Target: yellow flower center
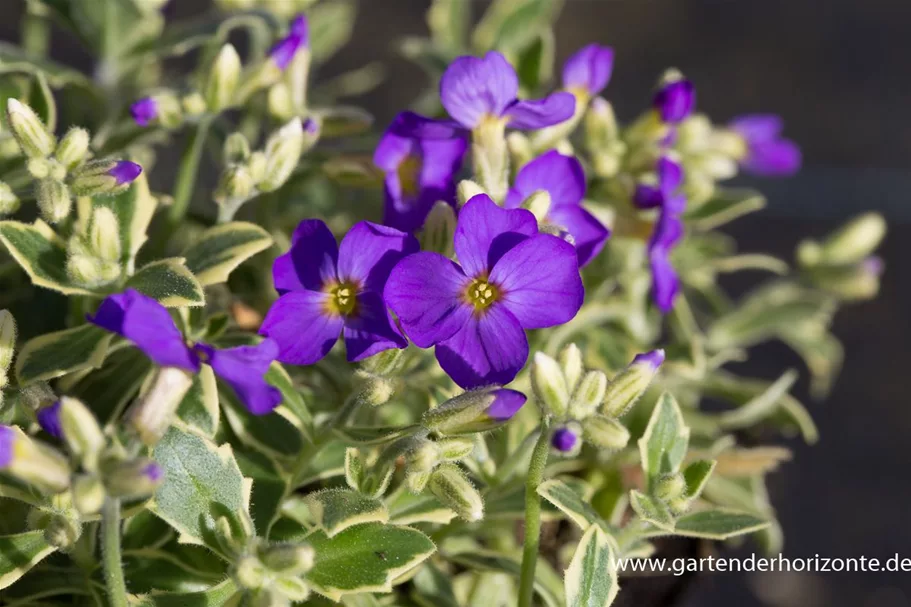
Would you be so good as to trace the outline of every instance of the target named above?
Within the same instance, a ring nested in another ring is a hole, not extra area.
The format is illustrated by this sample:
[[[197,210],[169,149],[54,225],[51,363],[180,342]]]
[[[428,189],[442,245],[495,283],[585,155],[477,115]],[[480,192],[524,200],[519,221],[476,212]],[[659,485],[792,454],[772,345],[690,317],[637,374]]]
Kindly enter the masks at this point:
[[[466,301],[474,306],[476,313],[485,310],[501,298],[501,293],[498,287],[494,284],[488,281],[486,277],[480,277],[471,282],[464,293]]]
[[[422,167],[422,160],[418,155],[410,154],[398,165],[397,171],[401,188],[403,194],[409,196],[414,196],[419,193],[420,185],[420,174]]]
[[[357,300],[358,286],[352,282],[341,282],[328,285],[326,289],[330,296],[325,303],[327,312],[333,315],[350,316],[356,313],[357,305]]]

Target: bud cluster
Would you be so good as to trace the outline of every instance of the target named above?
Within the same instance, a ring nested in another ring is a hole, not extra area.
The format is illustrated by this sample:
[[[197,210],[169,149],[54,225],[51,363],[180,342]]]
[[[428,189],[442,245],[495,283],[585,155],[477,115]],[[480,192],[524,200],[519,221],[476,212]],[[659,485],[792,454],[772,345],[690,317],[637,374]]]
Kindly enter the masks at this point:
[[[110,207],[99,206],[91,209],[91,215],[87,221],[76,223],[77,228],[68,242],[67,274],[74,283],[92,288],[100,287],[118,280],[122,274],[121,259],[122,250],[119,220]]]
[[[310,589],[302,577],[314,567],[315,553],[312,547],[306,544],[275,542],[253,539],[236,561],[232,570],[232,576],[239,587],[248,592],[249,604],[263,607],[284,606],[306,600],[310,594]]]

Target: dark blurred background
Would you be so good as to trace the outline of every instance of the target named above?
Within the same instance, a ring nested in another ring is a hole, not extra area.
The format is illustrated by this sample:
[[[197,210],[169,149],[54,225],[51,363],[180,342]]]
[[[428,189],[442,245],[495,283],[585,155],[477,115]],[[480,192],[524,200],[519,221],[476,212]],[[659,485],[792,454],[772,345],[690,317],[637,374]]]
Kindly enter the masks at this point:
[[[620,119],[630,119],[643,109],[657,76],[670,65],[680,68],[697,84],[700,109],[721,122],[740,113],[760,111],[779,113],[787,120],[786,134],[802,145],[806,168],[795,178],[757,183],[770,200],[769,209],[729,227],[744,251],[763,251],[788,259],[800,238],[822,236],[847,217],[869,209],[883,211],[891,225],[882,254],[888,264],[879,299],[844,309],[836,318],[835,331],[848,350],[844,370],[831,397],[824,402],[811,402],[802,383],[796,394],[810,405],[823,439],[813,447],[790,441],[796,458],[770,477],[771,495],[786,533],[786,556],[865,557],[886,560],[897,553],[911,558],[911,490],[907,470],[911,459],[911,404],[903,392],[911,364],[911,286],[903,263],[911,254],[911,1],[899,0],[567,0],[557,30],[558,65],[579,46],[594,41],[613,46],[617,54],[613,78],[605,94],[614,103]],[[686,594],[685,607],[911,607],[911,573],[718,574],[700,577]],[[355,102],[373,112],[381,128],[428,85],[422,71],[396,54],[395,42],[405,35],[424,35],[427,0],[362,0],[352,42],[329,62],[320,77],[359,67],[369,60],[383,60],[388,70],[384,85]],[[767,378],[800,361],[785,348],[774,345],[757,349],[748,371]],[[0,40],[17,40],[20,0],[0,0]],[[87,69],[89,57],[71,41],[55,36],[52,56]],[[170,19],[189,17],[207,9],[209,0],[172,0],[165,10]],[[488,4],[477,0],[478,13]]]

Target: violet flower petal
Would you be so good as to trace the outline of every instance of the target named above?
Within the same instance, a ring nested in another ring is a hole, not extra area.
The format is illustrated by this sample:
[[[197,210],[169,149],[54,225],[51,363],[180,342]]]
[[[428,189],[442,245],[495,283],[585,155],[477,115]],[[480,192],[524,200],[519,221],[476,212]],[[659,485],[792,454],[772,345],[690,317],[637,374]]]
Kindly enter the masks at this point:
[[[493,402],[485,411],[486,415],[492,419],[499,421],[505,421],[510,419],[520,410],[527,400],[526,395],[515,390],[502,388],[493,391],[495,398]]]
[[[568,89],[580,88],[586,90],[590,96],[597,95],[606,87],[611,77],[614,61],[614,52],[612,48],[594,43],[583,47],[568,59],[564,65],[562,73],[562,80],[563,88]]]
[[[143,127],[147,126],[158,117],[158,105],[155,99],[151,97],[144,97],[131,104],[130,108],[130,112],[133,119],[138,125]]]
[[[279,355],[279,346],[273,339],[266,339],[257,346],[241,346],[224,349],[217,349],[207,344],[197,344],[194,349],[205,354],[204,358],[216,374],[231,386],[246,409],[255,415],[262,415],[270,412],[283,401],[280,391],[267,383],[264,378],[271,364]]]
[[[451,63],[442,76],[440,86],[440,96],[442,104],[450,116],[467,129],[474,129],[485,116],[499,117],[516,98],[518,91],[518,78],[514,69],[500,52],[490,51],[482,58],[467,56],[458,57]]]
[[[118,186],[131,183],[142,173],[142,167],[138,164],[130,161],[120,160],[106,173],[114,178]]]
[[[186,344],[184,339],[167,310],[159,302],[133,289],[128,289],[122,293],[109,296],[104,299],[94,315],[87,315],[88,321],[104,329],[122,336],[131,342],[149,357],[156,364],[163,367],[177,367],[196,373],[199,369],[199,361]]]
[[[293,233],[290,250],[276,259],[273,265],[273,279],[275,288],[280,293],[304,289],[315,291],[321,290],[326,282],[337,279],[336,268],[338,256],[338,246],[334,236],[323,221],[314,219],[302,220]]]
[[[525,333],[518,321],[504,306],[495,304],[478,316],[470,315],[464,326],[452,337],[436,346],[435,353],[439,364],[455,383],[466,389],[491,384],[503,385],[512,381],[525,364],[529,350]]]
[[[290,292],[281,296],[268,311],[259,333],[273,339],[279,346],[278,360],[284,363],[303,365],[310,365],[325,357],[338,339],[343,327],[343,317],[326,312],[330,294],[312,291],[303,290]]]
[[[678,124],[691,114],[695,106],[696,97],[695,88],[690,80],[682,79],[667,83],[654,95],[653,105],[658,111],[663,121],[669,124]]]
[[[517,208],[526,199],[537,191],[543,190],[549,193],[552,205],[579,205],[584,195],[586,186],[585,174],[582,165],[575,157],[564,155],[553,149],[527,163],[517,174],[512,188],[508,192],[504,205],[507,208]]]
[[[401,137],[425,140],[435,140],[456,138],[465,136],[467,130],[462,125],[455,121],[448,119],[439,119],[429,118],[413,112],[407,111],[399,113],[389,127],[389,132]]]
[[[749,142],[771,141],[777,139],[783,128],[783,121],[779,116],[772,114],[752,114],[750,115],[745,115],[734,118],[729,125],[731,129],[737,132]]]
[[[16,431],[11,427],[6,425],[0,424],[0,470],[9,466],[12,462],[15,455],[15,444],[17,437]]]
[[[507,108],[506,113],[510,119],[508,126],[515,129],[530,130],[541,129],[561,123],[572,118],[575,112],[576,99],[571,93],[563,92],[557,92],[539,100],[517,100]]]
[[[794,174],[800,169],[802,162],[802,154],[800,148],[793,142],[784,138],[770,141],[755,142],[749,145],[748,155],[741,163],[744,170],[759,176],[785,176]]]
[[[361,221],[354,225],[344,237],[339,247],[338,268],[338,280],[343,281],[355,281],[362,290],[381,293],[391,270],[403,257],[419,250],[419,245],[414,237],[399,230],[365,221]]]
[[[551,223],[562,226],[572,235],[577,255],[579,267],[583,267],[599,254],[610,235],[610,230],[586,209],[580,206],[565,205],[552,207],[548,214],[548,219]]]
[[[356,314],[344,318],[344,325],[343,334],[347,351],[348,362],[356,362],[383,351],[395,348],[405,348],[409,344],[396,326],[388,311],[381,295],[373,292],[364,292],[357,295],[357,305]]]
[[[63,439],[63,434],[59,416],[61,405],[60,400],[39,410],[36,416],[40,426],[45,432],[58,439]]]
[[[543,328],[565,323],[575,316],[582,304],[584,289],[579,272],[576,252],[572,245],[557,237],[547,234],[539,234],[526,239],[502,256],[490,272],[490,282],[500,289],[503,302],[493,305],[506,307],[524,329]]]
[[[537,233],[537,221],[532,213],[523,209],[504,209],[495,204],[486,194],[478,194],[470,199],[460,211],[458,222],[454,235],[454,246],[456,254],[466,275],[472,279],[488,272],[505,253],[520,242]]]

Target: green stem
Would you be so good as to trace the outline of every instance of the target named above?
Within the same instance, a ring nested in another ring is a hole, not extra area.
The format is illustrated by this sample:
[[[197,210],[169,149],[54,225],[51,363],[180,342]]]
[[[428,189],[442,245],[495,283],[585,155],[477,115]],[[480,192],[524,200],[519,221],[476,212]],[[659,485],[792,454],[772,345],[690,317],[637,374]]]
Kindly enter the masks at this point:
[[[118,499],[108,497],[105,500],[102,511],[102,523],[101,527],[102,537],[104,577],[111,607],[128,607],[127,593],[121,559],[120,528],[121,519],[120,504]]]
[[[171,232],[178,227],[187,213],[195,185],[204,146],[213,117],[203,117],[197,125],[191,136],[183,153],[173,193],[173,201],[168,214],[168,227]]]
[[[22,45],[28,55],[37,58],[42,58],[46,56],[49,50],[50,38],[49,24],[44,7],[34,2],[28,2],[21,26],[22,40]]]
[[[532,602],[535,572],[539,549],[541,524],[541,506],[540,497],[537,492],[538,487],[542,482],[550,448],[550,419],[546,416],[541,422],[538,440],[533,451],[526,483],[525,500],[525,532],[523,555],[520,579],[518,603],[518,607],[532,607]]]

